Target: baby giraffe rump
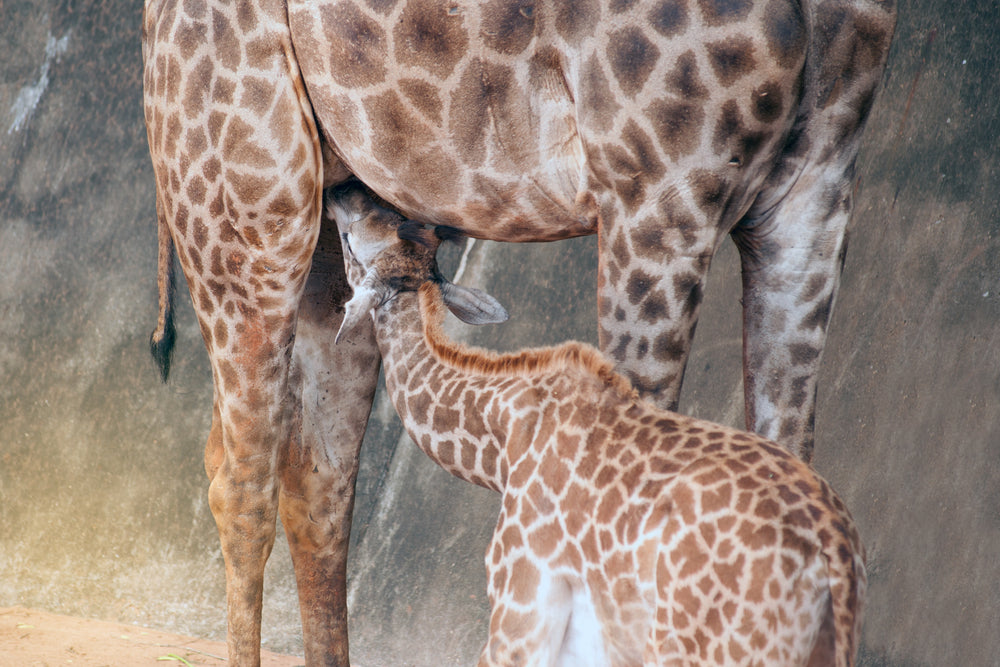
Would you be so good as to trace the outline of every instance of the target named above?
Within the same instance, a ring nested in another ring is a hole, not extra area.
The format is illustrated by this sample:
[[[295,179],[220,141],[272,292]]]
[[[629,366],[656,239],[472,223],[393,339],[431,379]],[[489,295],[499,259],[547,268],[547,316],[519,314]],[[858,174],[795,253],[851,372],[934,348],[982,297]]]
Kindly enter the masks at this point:
[[[409,435],[428,456],[454,475],[502,494],[502,510],[486,557],[491,614],[489,635],[478,665],[607,667],[685,665],[849,666],[854,664],[866,583],[863,546],[850,514],[828,484],[807,465],[777,445],[757,436],[665,411],[644,402],[596,349],[578,342],[502,355],[469,348],[446,339],[440,327],[445,305],[464,321],[476,324],[506,320],[504,309],[488,294],[449,283],[439,273],[434,258],[441,231],[423,227],[377,205],[358,185],[334,191],[327,201],[343,239],[349,279],[354,290],[338,339],[372,311],[388,390]]]

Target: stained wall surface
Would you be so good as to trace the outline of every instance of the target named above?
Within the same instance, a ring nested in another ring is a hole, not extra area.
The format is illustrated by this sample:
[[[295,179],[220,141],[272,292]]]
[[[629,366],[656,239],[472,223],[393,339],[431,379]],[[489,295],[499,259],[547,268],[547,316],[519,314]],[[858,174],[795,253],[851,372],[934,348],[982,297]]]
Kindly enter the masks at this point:
[[[210,419],[211,383],[208,364],[189,302],[181,293],[177,352],[171,381],[160,385],[145,346],[155,319],[154,193],[141,110],[140,2],[119,0],[17,0],[0,3],[0,97],[0,606],[16,604],[221,638],[225,631],[223,569],[200,456]],[[856,213],[843,281],[821,377],[816,466],[844,496],[858,521],[869,550],[870,593],[861,663],[868,666],[993,665],[1000,654],[1000,311],[1000,78],[1000,15],[987,0],[952,3],[904,1],[889,66],[859,162]],[[497,497],[440,472],[406,439],[384,395],[379,393],[363,453],[351,566],[352,653],[358,665],[471,665],[484,638],[487,611],[483,554],[497,514]],[[441,259],[445,268],[500,298],[512,313],[511,323],[478,331],[454,324],[454,335],[499,349],[594,337],[596,247],[592,238],[554,244],[456,246]],[[734,425],[741,425],[739,282],[735,253],[728,243],[713,266],[681,410]],[[292,653],[301,650],[294,584],[284,541],[280,539],[268,568],[264,622],[267,647]]]

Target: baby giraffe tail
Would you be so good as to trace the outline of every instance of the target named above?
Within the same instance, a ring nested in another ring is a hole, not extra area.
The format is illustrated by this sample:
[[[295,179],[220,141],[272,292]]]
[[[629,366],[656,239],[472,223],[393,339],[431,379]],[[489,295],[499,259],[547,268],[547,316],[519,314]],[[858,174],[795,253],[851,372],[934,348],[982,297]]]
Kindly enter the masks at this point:
[[[156,327],[150,336],[150,350],[160,372],[161,380],[165,383],[169,375],[171,356],[175,339],[175,329],[173,319],[174,266],[174,245],[167,225],[159,209],[157,216],[158,240],[157,276],[158,296],[158,318]]]
[[[854,667],[860,642],[864,598],[867,584],[863,552],[855,536],[845,535],[833,545],[827,545],[822,556],[827,560],[830,576],[829,603],[807,667]],[[851,546],[859,547],[852,550]]]

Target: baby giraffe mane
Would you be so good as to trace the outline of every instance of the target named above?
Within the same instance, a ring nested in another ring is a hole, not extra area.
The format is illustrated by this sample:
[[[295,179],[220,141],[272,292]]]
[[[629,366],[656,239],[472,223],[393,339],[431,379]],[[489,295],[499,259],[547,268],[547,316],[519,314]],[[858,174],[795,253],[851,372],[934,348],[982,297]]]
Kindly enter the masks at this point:
[[[576,341],[569,341],[556,346],[531,348],[512,353],[499,353],[489,350],[469,346],[452,340],[443,332],[442,325],[446,308],[443,302],[440,288],[435,282],[426,282],[420,286],[419,295],[425,340],[438,360],[457,370],[491,376],[528,376],[546,371],[576,369],[592,375],[628,398],[637,399],[638,393],[626,378],[617,373],[610,364],[595,347]]]

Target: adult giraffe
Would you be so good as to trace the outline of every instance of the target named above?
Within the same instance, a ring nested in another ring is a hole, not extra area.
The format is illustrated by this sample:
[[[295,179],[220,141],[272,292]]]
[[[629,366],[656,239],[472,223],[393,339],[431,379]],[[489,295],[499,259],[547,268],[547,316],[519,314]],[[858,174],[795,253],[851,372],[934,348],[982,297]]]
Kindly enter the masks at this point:
[[[322,214],[322,188],[355,176],[412,220],[456,227],[474,237],[514,242],[599,234],[599,346],[646,397],[665,408],[675,407],[710,259],[728,233],[740,248],[744,286],[744,368],[747,426],[808,459],[812,448],[816,373],[839,277],[851,204],[852,173],[863,127],[884,67],[896,15],[893,0],[496,0],[485,2],[426,0],[147,0],[144,22],[145,108],[157,186],[160,233],[161,320],[152,342],[161,360],[169,348],[168,265],[176,246],[211,359],[215,386],[213,423],[206,450],[211,502],[226,559],[230,657],[239,664],[257,663],[263,571],[280,506],[298,579],[307,662],[347,665],[344,569],[359,445],[378,367],[370,329],[353,337],[353,348],[331,348],[346,290],[335,228]]]

